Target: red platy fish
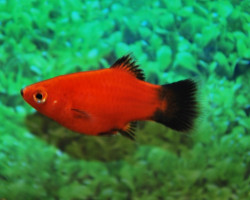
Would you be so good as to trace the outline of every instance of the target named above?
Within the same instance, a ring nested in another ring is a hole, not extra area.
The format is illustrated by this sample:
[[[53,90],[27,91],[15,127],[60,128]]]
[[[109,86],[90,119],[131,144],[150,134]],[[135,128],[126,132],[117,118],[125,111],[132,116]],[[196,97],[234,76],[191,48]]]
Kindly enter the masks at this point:
[[[117,60],[110,68],[69,74],[56,77],[30,85],[21,90],[21,94],[26,102],[27,102],[38,111],[44,115],[56,121],[67,128],[77,132],[92,135],[110,135],[119,133],[134,140],[135,122],[139,120],[152,120],[163,124],[166,126],[178,131],[188,131],[193,127],[194,121],[197,115],[197,102],[196,97],[197,87],[195,82],[189,79],[169,84],[161,85],[152,84],[144,81],[144,75],[129,55],[127,55]]]

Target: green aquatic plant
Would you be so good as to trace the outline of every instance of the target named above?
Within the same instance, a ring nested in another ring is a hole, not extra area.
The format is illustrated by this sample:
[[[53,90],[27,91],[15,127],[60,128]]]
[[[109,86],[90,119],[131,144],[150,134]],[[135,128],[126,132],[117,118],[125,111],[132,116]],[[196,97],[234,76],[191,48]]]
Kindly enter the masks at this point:
[[[220,200],[237,199],[247,199],[249,195],[250,142],[249,131],[250,100],[249,92],[250,28],[249,1],[199,1],[187,0],[169,1],[165,0],[153,1],[96,1],[65,0],[53,1],[25,1],[9,0],[0,2],[0,168],[0,199],[110,199],[216,199]],[[26,85],[57,75],[109,67],[118,57],[131,52],[145,72],[147,80],[153,83],[160,84],[198,76],[203,84],[201,88],[202,110],[196,129],[191,133],[177,133],[155,123],[140,123],[136,131],[137,141],[133,143],[120,137],[90,137],[78,135],[68,131],[43,118],[33,115],[34,110],[20,98],[20,89]]]

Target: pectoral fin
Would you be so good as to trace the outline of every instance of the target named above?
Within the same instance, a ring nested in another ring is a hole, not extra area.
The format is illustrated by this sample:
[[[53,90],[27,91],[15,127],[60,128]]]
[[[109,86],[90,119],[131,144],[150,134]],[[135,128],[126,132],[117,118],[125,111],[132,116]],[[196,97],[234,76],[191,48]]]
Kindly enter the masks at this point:
[[[90,118],[90,114],[89,114],[86,112],[85,111],[74,108],[71,108],[71,110],[72,110],[75,117],[78,118],[89,119]]]

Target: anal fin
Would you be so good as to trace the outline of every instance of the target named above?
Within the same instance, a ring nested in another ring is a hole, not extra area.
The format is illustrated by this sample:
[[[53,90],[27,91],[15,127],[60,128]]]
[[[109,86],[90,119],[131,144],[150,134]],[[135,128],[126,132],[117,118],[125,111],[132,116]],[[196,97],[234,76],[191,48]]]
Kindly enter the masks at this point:
[[[131,122],[124,127],[124,129],[118,131],[122,134],[120,135],[122,135],[132,140],[135,140],[135,134],[134,132],[137,124],[134,120],[134,122]]]

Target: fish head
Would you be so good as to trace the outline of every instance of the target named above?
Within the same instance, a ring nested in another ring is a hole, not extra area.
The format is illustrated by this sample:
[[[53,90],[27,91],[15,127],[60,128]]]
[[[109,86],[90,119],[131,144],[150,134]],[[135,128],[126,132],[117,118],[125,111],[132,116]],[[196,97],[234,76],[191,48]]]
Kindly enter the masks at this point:
[[[25,101],[38,111],[43,114],[49,117],[54,119],[56,114],[61,114],[59,113],[64,111],[62,109],[64,104],[65,107],[65,101],[63,101],[63,98],[61,98],[60,88],[56,87],[56,84],[53,83],[49,80],[47,80],[30,85],[20,90],[22,96]]]

